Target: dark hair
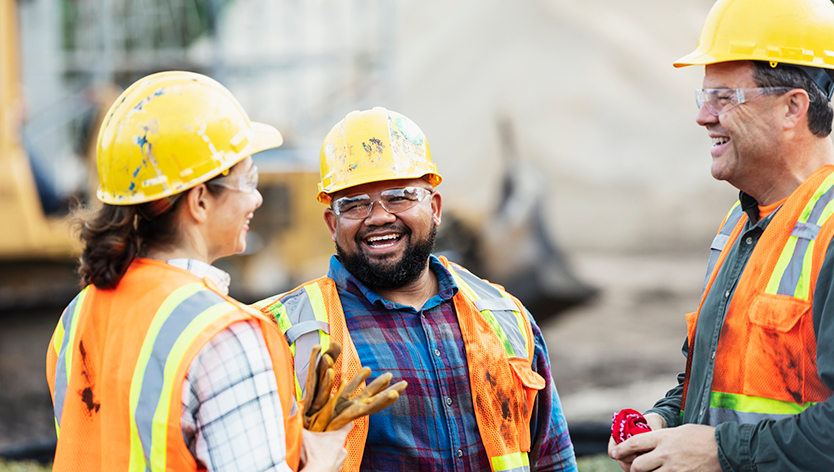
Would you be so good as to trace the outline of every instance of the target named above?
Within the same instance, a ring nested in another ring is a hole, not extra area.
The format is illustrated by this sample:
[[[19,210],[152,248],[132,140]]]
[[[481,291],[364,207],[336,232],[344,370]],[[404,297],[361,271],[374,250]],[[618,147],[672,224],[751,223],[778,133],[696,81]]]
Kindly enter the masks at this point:
[[[86,209],[77,209],[73,216],[80,240],[84,246],[80,260],[79,272],[82,287],[92,283],[99,289],[114,288],[135,258],[144,256],[150,248],[167,248],[177,243],[179,239],[179,228],[177,224],[177,211],[187,190],[172,197],[136,205],[119,206],[106,204],[96,212]],[[220,186],[206,185],[207,190],[213,195],[219,195],[223,190]]]
[[[768,62],[758,61],[753,61],[754,66],[753,73],[753,79],[758,87],[787,87],[804,89],[808,94],[810,98],[809,108],[807,113],[809,130],[816,136],[823,138],[829,136],[832,130],[832,121],[834,117],[834,110],[828,98],[806,73],[800,69],[787,64],[780,64],[776,67],[771,67]]]

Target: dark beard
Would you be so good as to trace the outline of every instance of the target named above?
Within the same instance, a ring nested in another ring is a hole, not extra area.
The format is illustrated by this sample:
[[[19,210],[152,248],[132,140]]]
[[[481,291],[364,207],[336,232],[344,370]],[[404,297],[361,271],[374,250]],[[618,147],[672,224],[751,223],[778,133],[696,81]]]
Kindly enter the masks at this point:
[[[400,261],[390,267],[375,267],[363,251],[359,250],[353,255],[346,254],[342,247],[336,242],[336,248],[338,257],[343,266],[356,278],[371,289],[397,289],[414,282],[427,266],[429,257],[434,247],[436,235],[436,226],[433,224],[428,237],[415,243],[411,240]],[[403,237],[410,237],[414,234],[410,232]],[[364,243],[357,241],[357,246]]]

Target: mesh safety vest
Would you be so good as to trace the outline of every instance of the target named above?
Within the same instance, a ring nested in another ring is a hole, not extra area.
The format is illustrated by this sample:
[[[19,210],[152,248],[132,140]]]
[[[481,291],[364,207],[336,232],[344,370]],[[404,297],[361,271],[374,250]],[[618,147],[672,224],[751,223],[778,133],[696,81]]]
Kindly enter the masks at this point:
[[[247,320],[258,321],[268,346],[281,398],[287,444],[287,462],[296,471],[298,467],[301,435],[301,415],[294,414],[293,377],[289,350],[281,334],[267,317],[218,292],[210,282],[160,261],[137,259],[131,265],[115,289],[101,290],[91,285],[82,290],[64,311],[53,335],[47,354],[47,377],[53,400],[58,439],[53,471],[196,471],[199,467],[185,444],[181,429],[182,384],[192,360],[209,340],[233,322]]]
[[[461,331],[466,347],[467,361],[477,424],[493,471],[529,471],[530,430],[529,425],[537,392],[545,386],[545,380],[531,369],[534,352],[534,344],[531,326],[521,303],[498,286],[482,280],[460,266],[440,257],[441,262],[449,269],[459,289],[453,301]],[[322,277],[286,293],[255,304],[265,313],[272,316],[285,334],[295,356],[296,394],[299,401],[303,398],[312,346],[320,343],[325,351],[332,339],[342,344],[342,353],[335,365],[334,394],[342,379],[349,380],[361,369],[359,357],[347,329],[344,314],[335,283],[327,277]],[[357,420],[347,440],[348,457],[343,466],[342,471],[356,471],[360,467],[368,432],[368,416]],[[364,381],[357,392],[365,387]]]
[[[832,393],[818,376],[816,361],[817,342],[813,327],[812,303],[817,277],[834,232],[834,179],[834,166],[827,165],[819,169],[796,189],[776,213],[762,234],[743,271],[726,312],[715,355],[714,373],[709,401],[709,424],[714,426],[724,422],[755,423],[765,418],[778,419],[798,414],[815,403],[825,401]],[[728,253],[744,227],[747,217],[737,202],[725,219],[714,241],[699,311],[687,315],[689,350],[683,396],[682,416],[686,402],[699,313],[709,291]]]

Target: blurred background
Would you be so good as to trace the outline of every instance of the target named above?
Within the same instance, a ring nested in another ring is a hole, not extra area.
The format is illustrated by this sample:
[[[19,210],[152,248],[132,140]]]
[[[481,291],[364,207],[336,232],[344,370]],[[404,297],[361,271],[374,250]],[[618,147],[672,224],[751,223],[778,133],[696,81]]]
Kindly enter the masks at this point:
[[[684,314],[697,308],[710,240],[737,193],[728,185],[709,177],[709,138],[696,124],[693,90],[700,87],[702,68],[674,69],[670,63],[693,49],[712,0],[583,0],[513,0],[0,0],[0,285],[0,452],[54,443],[54,423],[44,371],[46,345],[62,309],[79,289],[73,266],[78,252],[65,217],[73,201],[95,204],[94,142],[101,117],[121,90],[143,75],[170,69],[192,70],[214,77],[229,88],[254,120],[274,125],[285,135],[285,146],[256,156],[265,202],[253,222],[248,253],[220,262],[233,275],[232,294],[249,303],[325,273],[332,246],[316,198],[319,145],[330,128],[352,110],[383,106],[408,116],[423,129],[443,178],[444,212],[437,249],[520,297],[536,317],[547,339],[556,384],[572,431],[604,425],[619,408],[646,409],[675,384],[675,374],[683,369]]]

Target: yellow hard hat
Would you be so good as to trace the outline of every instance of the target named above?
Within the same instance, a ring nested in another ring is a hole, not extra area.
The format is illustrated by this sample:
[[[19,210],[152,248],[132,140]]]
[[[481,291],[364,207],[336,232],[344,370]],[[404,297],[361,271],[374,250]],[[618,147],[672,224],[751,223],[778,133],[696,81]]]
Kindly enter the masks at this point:
[[[830,69],[834,69],[834,5],[831,0],[718,0],[712,8],[703,27],[696,50],[674,62],[674,67],[680,67],[743,60],[769,61],[774,68],[779,63]]]
[[[238,102],[226,88],[211,78],[191,72],[173,71],[154,74],[137,81],[122,93],[107,113],[100,129],[97,145],[97,161],[100,184],[97,195],[102,202],[114,205],[126,205],[144,203],[180,193],[224,172],[249,155],[282,145],[282,135],[270,125],[252,122]]]
[[[317,199],[323,203],[330,203],[330,194],[343,189],[371,182],[400,179],[425,178],[433,187],[439,185],[442,179],[432,161],[429,146],[422,132],[413,121],[400,114],[381,107],[376,107],[371,110],[353,111],[333,127],[324,140],[320,153],[321,180]]]

